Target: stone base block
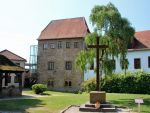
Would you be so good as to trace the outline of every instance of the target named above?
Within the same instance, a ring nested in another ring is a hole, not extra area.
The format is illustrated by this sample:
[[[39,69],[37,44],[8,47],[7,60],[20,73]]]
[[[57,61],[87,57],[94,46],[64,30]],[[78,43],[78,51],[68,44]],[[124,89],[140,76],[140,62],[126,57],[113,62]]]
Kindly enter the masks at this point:
[[[106,92],[104,91],[91,91],[90,94],[90,103],[91,103],[95,104],[98,100],[100,103],[106,103]]]

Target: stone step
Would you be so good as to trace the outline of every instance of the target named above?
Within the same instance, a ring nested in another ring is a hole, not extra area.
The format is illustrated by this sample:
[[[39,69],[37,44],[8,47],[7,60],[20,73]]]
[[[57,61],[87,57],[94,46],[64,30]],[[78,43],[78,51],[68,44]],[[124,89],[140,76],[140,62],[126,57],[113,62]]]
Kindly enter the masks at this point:
[[[111,104],[100,104],[100,108],[114,108],[115,106]],[[85,104],[85,107],[95,107],[95,104]]]
[[[95,104],[85,104],[85,107],[95,107]]]
[[[85,107],[85,105],[81,105],[79,109],[79,111],[88,112],[100,112],[100,109],[98,109],[94,107]]]
[[[101,112],[117,112],[117,109],[115,108],[101,108]]]

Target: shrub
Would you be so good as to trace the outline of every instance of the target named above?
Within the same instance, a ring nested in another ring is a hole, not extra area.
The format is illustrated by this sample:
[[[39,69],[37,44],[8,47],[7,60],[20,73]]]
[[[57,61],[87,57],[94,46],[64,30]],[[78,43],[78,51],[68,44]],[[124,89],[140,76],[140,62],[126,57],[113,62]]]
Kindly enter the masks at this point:
[[[82,91],[90,92],[91,91],[95,91],[96,89],[96,85],[95,78],[92,78],[88,80],[83,82],[82,85]]]
[[[36,94],[40,94],[47,90],[47,85],[43,84],[34,84],[33,86],[32,84],[32,89]]]
[[[145,94],[150,94],[150,73],[147,73],[142,71],[139,71],[135,72],[129,72],[125,75],[121,73],[119,74],[114,74],[111,76],[107,76],[106,74],[106,76],[102,78],[101,83],[101,90],[112,93],[128,93]],[[88,92],[92,90],[95,90],[95,79],[93,78],[88,80],[83,83],[83,87],[84,91],[88,91]]]

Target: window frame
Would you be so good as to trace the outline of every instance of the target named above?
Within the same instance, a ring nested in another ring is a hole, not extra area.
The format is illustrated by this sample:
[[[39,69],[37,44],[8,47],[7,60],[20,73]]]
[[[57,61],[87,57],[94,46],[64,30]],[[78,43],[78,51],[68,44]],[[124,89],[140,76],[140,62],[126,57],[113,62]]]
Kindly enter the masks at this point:
[[[62,47],[62,41],[58,41],[57,45],[58,49],[61,49]]]
[[[66,48],[71,48],[71,43],[70,42],[66,42]]]
[[[49,87],[54,87],[54,80],[49,80],[47,84]]]
[[[65,80],[64,83],[64,87],[72,87],[72,82],[68,80]]]
[[[72,70],[72,62],[70,61],[66,61],[65,66],[66,70]]]
[[[134,69],[141,69],[141,59],[139,58],[134,58]]]
[[[150,68],[150,56],[148,56],[148,68]]]
[[[54,49],[55,48],[55,44],[54,43],[50,43],[49,45],[50,49]]]
[[[47,42],[43,44],[43,50],[45,50],[49,48],[49,44]]]
[[[55,69],[55,65],[53,61],[49,61],[48,64],[48,70],[54,70]]]
[[[74,42],[74,48],[79,48],[79,42]]]

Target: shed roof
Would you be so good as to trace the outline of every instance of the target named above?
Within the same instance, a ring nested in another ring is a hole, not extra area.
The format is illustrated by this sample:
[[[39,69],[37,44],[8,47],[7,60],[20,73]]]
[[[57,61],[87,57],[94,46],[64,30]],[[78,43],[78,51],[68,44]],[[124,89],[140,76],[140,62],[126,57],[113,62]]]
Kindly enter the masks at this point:
[[[23,72],[24,70],[24,68],[20,67],[13,63],[13,62],[3,55],[0,55],[0,71],[4,71],[8,72],[6,71],[13,72]]]

